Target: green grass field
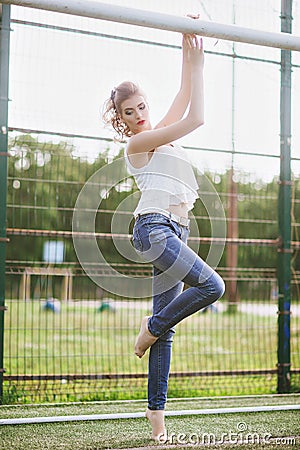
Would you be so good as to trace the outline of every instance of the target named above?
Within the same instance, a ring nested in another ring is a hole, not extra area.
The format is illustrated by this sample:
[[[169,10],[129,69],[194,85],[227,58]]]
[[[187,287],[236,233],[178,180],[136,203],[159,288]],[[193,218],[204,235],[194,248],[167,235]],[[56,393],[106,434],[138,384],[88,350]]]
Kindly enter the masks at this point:
[[[94,303],[90,306],[86,303],[63,303],[61,314],[42,311],[41,302],[9,302],[6,320],[5,355],[9,356],[6,363],[6,367],[9,373],[74,373],[83,367],[88,368],[88,373],[133,372],[143,371],[147,365],[146,360],[138,361],[133,352],[134,341],[140,326],[141,318],[151,310],[151,304],[144,302],[140,305],[136,302],[136,306],[126,304],[112,312],[98,313]],[[263,316],[239,312],[233,315],[225,313],[196,314],[177,326],[177,332],[174,344],[173,367],[174,371],[199,370],[199,355],[205,370],[256,369],[276,366],[277,333],[277,316]]]
[[[184,449],[195,448],[212,448],[241,449],[250,448],[255,450],[262,449],[293,449],[300,448],[300,430],[299,411],[278,411],[274,412],[262,412],[203,415],[194,416],[189,415],[166,418],[166,424],[171,441],[167,444],[155,444],[149,438],[151,429],[145,418],[70,422],[58,423],[15,425],[0,425],[2,449],[7,450],[91,450],[136,448],[145,449],[157,448],[161,449],[176,448]],[[63,415],[80,415],[128,412],[137,412],[144,411],[146,407],[146,401],[121,401],[117,402],[103,402],[64,404],[15,406],[0,406],[0,419],[7,418],[56,416]],[[284,395],[282,396],[261,396],[190,399],[174,399],[169,401],[167,411],[195,409],[251,406],[300,404],[300,395]]]
[[[119,374],[147,374],[147,357],[140,360],[134,356],[133,348],[141,318],[151,310],[151,302],[119,302],[114,311],[97,312],[99,304],[93,302],[63,303],[60,314],[54,314],[43,310],[39,301],[31,301],[25,302],[9,301],[5,327],[5,359],[6,375],[18,375]],[[171,371],[176,372],[221,371],[262,369],[275,369],[277,360],[277,316],[254,314],[252,308],[249,312],[196,314],[178,325],[175,337]],[[63,384],[60,380],[56,382],[14,382],[4,386],[5,402],[10,403],[50,401],[104,400],[145,398],[146,382],[142,378],[133,383],[124,379],[122,381],[106,380],[97,383],[74,381]],[[202,377],[194,379],[171,378],[169,397],[276,393],[276,375],[258,377],[254,376],[232,377]],[[297,330],[299,319],[295,316],[291,333],[292,367],[296,368],[300,367],[300,356]],[[35,394],[44,390],[45,396],[34,399]],[[292,391],[298,392],[296,377]]]

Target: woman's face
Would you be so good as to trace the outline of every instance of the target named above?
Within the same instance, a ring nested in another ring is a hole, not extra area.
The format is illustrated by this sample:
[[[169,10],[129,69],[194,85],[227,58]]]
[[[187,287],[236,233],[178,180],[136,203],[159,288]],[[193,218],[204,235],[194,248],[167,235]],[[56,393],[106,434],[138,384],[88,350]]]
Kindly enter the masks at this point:
[[[143,131],[151,129],[149,114],[149,110],[148,105],[143,96],[137,94],[132,96],[121,104],[121,118],[129,128],[134,135]]]

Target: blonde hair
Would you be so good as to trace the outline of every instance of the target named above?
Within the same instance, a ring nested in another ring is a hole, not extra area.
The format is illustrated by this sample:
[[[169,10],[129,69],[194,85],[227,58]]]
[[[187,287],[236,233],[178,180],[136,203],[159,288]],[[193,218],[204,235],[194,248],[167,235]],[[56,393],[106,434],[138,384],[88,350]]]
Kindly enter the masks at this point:
[[[122,112],[121,107],[122,103],[134,95],[141,95],[145,97],[144,93],[140,89],[137,85],[132,82],[126,81],[123,82],[111,91],[111,96],[104,104],[103,112],[102,116],[103,120],[107,125],[111,125],[117,133],[119,138],[124,139],[125,135],[127,137],[133,136],[129,128],[123,121],[121,117]]]

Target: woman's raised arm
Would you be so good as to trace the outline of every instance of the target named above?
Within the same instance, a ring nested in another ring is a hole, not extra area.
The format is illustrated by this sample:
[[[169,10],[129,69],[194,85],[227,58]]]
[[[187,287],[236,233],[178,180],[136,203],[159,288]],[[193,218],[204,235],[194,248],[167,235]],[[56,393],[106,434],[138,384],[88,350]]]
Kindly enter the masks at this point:
[[[188,39],[187,35],[182,35],[182,62],[181,79],[181,83],[180,88],[169,109],[166,114],[154,128],[160,128],[171,124],[180,120],[183,116],[187,108],[190,101],[191,89],[191,70],[189,58],[189,48],[187,40]]]
[[[186,135],[200,126],[204,123],[204,111],[203,72],[204,56],[202,40],[195,35],[185,35],[185,42],[189,63],[191,85],[190,98],[190,104],[187,116],[179,119],[169,125],[163,126],[150,130],[140,132],[131,137],[128,143],[128,153],[134,153],[147,152],[159,146],[167,144],[180,138]]]

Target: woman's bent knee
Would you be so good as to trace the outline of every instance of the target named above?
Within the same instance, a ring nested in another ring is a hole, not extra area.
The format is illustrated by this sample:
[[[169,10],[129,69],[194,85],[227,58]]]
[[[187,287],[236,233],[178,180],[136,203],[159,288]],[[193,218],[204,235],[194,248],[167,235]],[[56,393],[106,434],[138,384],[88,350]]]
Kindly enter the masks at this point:
[[[207,285],[208,293],[210,294],[212,302],[217,300],[223,296],[225,291],[225,284],[222,278],[215,272],[214,273],[207,281]]]
[[[218,280],[216,284],[216,295],[218,296],[217,299],[221,298],[224,295],[225,291],[225,284],[222,278],[218,275]]]

